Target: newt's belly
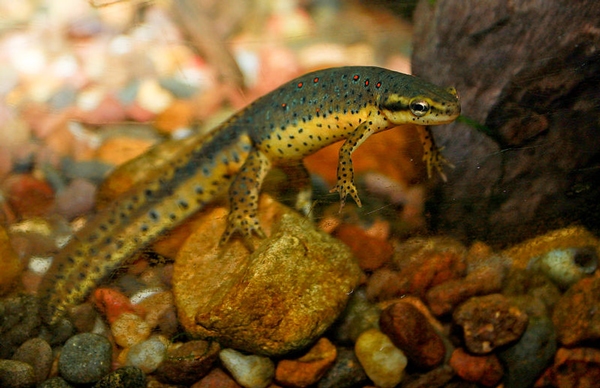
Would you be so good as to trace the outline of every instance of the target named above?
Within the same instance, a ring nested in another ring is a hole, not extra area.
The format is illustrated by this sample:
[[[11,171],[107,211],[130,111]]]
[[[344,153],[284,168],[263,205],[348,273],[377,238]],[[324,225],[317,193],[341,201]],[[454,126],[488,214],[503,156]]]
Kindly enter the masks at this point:
[[[331,144],[348,138],[363,123],[369,123],[374,133],[388,129],[390,125],[378,111],[375,106],[350,113],[337,112],[325,113],[306,122],[299,120],[288,125],[282,126],[257,144],[257,148],[266,154],[274,164],[287,164],[294,160],[299,160]]]

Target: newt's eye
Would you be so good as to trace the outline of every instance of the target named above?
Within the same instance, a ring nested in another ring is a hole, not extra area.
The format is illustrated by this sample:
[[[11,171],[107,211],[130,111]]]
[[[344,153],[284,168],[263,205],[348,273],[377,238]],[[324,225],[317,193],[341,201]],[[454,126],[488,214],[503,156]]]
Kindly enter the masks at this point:
[[[420,117],[421,117],[428,113],[430,107],[428,103],[426,101],[415,99],[410,102],[409,107],[411,111],[415,116]]]

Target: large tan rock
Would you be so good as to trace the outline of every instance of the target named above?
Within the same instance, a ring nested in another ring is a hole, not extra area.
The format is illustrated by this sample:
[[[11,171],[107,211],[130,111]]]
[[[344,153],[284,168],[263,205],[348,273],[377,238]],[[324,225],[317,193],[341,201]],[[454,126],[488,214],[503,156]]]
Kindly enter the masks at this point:
[[[220,250],[218,242],[225,228],[227,209],[219,207],[206,211],[195,233],[191,235],[178,254],[174,270],[173,288],[180,320],[185,329],[194,337],[215,339],[224,346],[263,355],[280,355],[304,347],[312,342],[330,326],[345,306],[348,298],[359,281],[361,272],[356,261],[345,245],[314,227],[313,223],[264,195],[260,204],[261,223],[269,238],[262,240],[256,239],[256,250],[251,254],[239,239],[233,239]]]

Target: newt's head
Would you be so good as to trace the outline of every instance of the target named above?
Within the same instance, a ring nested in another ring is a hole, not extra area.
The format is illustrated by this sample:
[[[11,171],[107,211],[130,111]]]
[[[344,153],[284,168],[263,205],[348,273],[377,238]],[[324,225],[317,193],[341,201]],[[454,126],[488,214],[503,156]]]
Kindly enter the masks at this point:
[[[413,76],[405,75],[401,78],[395,77],[396,85],[391,85],[386,93],[382,94],[380,98],[380,108],[390,122],[399,125],[404,124],[435,125],[446,124],[455,120],[460,114],[461,109],[459,97],[455,88],[444,89]]]

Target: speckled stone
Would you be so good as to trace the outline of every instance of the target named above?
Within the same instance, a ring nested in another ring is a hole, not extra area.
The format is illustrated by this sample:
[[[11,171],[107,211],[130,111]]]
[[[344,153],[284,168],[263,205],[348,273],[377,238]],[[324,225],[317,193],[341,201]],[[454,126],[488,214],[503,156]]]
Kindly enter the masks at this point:
[[[331,369],[318,381],[317,388],[348,388],[358,386],[363,386],[367,383],[369,379],[355,354],[353,350],[345,348],[338,348],[338,354],[335,362]]]
[[[183,384],[188,385],[198,381],[208,373],[211,369],[218,357],[220,349],[219,343],[197,340],[179,344],[173,344],[169,349],[165,360],[156,371],[156,375],[160,381],[173,384]]]
[[[463,328],[465,343],[468,349],[475,354],[483,354],[491,352],[495,348],[512,342],[520,338],[528,325],[528,315],[501,294],[492,294],[480,297],[473,297],[458,307],[453,314],[453,321]]]
[[[53,360],[53,356],[52,349],[48,343],[42,339],[38,338],[34,338],[27,341],[20,346],[11,359],[31,364],[34,368],[37,384],[45,380],[49,373]]]
[[[354,343],[360,334],[366,330],[379,327],[379,320],[382,308],[378,305],[369,301],[367,297],[365,288],[361,286],[354,291],[351,296],[345,309],[336,322],[336,326],[332,331],[335,340],[340,343]]]
[[[93,388],[146,388],[146,376],[141,369],[133,366],[126,366],[121,368],[120,368],[102,378]]]
[[[88,333],[83,333],[71,337],[65,344],[59,358],[58,365],[60,375],[68,381],[72,383],[81,384],[92,383],[97,381],[110,372],[112,352],[112,346],[108,339],[99,335]]]
[[[181,324],[192,336],[214,339],[225,346],[246,351],[254,354],[279,355],[303,348],[318,338],[335,320],[342,311],[352,291],[359,282],[361,271],[346,245],[318,230],[305,218],[279,204],[267,196],[263,196],[259,205],[261,222],[269,238],[262,240],[252,255],[238,238],[234,238],[221,250],[217,244],[224,230],[227,212],[225,208],[216,208],[203,214],[205,220],[187,240],[176,258],[173,279],[173,290]]]
[[[11,360],[0,360],[0,386],[4,388],[24,388],[35,387],[36,381],[34,369],[32,366],[24,362]]]
[[[66,382],[63,378],[59,377],[54,377],[52,378],[47,380],[37,386],[37,388],[72,388],[73,386]]]
[[[39,314],[37,300],[33,297],[29,295],[16,295],[0,299],[0,327],[0,359],[10,358],[18,347],[28,339],[34,337],[39,331],[41,322]]]

